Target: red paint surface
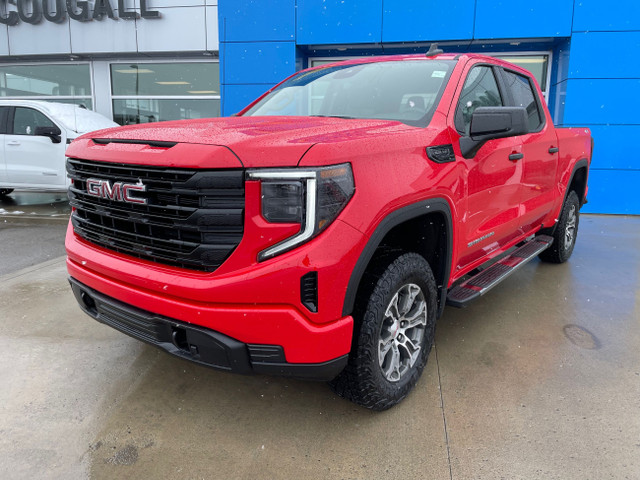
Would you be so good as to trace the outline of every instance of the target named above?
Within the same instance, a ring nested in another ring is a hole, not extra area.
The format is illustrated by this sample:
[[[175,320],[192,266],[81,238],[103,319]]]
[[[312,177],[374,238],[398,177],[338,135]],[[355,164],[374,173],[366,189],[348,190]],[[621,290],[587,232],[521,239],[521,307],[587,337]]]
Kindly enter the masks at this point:
[[[476,55],[461,55],[428,128],[418,128],[394,121],[296,117],[242,117],[170,122],[106,130],[82,137],[69,147],[67,156],[97,161],[204,169],[218,168],[299,167],[323,166],[348,162],[352,167],[357,191],[339,217],[322,234],[300,247],[259,264],[257,253],[300,230],[298,225],[269,224],[261,216],[259,182],[246,182],[245,229],[241,244],[218,270],[209,274],[169,267],[121,255],[94,246],[76,237],[70,227],[66,240],[69,272],[74,278],[103,293],[140,308],[215,330],[244,342],[283,345],[288,362],[303,363],[323,362],[344,355],[350,350],[353,319],[341,315],[350,275],[366,244],[382,220],[396,210],[425,199],[442,198],[449,204],[453,219],[453,249],[449,285],[474,268],[545,226],[551,226],[559,213],[575,161],[590,157],[590,137],[587,129],[555,129],[545,106],[546,126],[541,133],[488,141],[473,159],[465,159],[460,155],[459,134],[453,126],[453,113],[467,71],[476,63],[503,65],[527,75],[527,71],[493,58]],[[300,302],[300,277],[310,271],[318,271],[319,313],[310,313]],[[162,148],[128,144],[97,145],[90,138],[128,139],[179,142],[174,148]],[[425,146],[453,144],[456,162],[441,164],[432,162],[426,157]],[[353,63],[377,61],[430,60],[424,56],[396,56],[349,61]],[[512,153],[525,153],[524,161],[512,162],[507,157]],[[553,145],[561,149],[554,157],[545,151]],[[468,243],[494,232],[473,246]],[[440,55],[438,59],[453,59],[454,55]]]

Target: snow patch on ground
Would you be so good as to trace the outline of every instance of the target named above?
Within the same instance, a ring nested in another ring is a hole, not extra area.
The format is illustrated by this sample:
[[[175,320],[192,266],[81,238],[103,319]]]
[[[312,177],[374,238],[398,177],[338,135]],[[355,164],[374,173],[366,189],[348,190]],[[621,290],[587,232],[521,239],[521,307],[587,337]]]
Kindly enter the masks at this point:
[[[23,214],[26,212],[20,211],[14,211],[10,212],[4,209],[0,208],[0,214],[5,215],[10,215]]]

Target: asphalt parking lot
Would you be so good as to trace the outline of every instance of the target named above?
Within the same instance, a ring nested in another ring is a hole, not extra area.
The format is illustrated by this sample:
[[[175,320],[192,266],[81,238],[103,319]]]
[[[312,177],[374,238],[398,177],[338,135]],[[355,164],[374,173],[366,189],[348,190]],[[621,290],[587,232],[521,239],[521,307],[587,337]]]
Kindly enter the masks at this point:
[[[333,395],[326,385],[260,376],[246,377],[222,373],[176,359],[95,322],[80,311],[68,286],[61,246],[65,221],[46,219],[56,207],[44,207],[31,218],[8,211],[29,211],[19,205],[0,205],[0,242],[2,254],[0,278],[0,385],[0,479],[48,478],[63,479],[159,478],[254,479],[288,478],[311,479],[374,479],[395,478],[428,479],[640,479],[640,217],[582,216],[577,246],[569,263],[551,266],[535,260],[465,310],[447,308],[437,328],[436,346],[416,390],[400,405],[382,414],[364,410]]]

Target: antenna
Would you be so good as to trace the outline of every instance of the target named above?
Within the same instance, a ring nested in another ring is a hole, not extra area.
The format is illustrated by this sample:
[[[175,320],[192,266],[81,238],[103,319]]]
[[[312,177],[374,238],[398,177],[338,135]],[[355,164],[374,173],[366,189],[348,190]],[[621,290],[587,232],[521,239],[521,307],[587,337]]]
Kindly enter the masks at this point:
[[[436,43],[432,43],[427,53],[426,54],[427,57],[431,57],[444,53],[443,49],[438,49],[438,44]]]

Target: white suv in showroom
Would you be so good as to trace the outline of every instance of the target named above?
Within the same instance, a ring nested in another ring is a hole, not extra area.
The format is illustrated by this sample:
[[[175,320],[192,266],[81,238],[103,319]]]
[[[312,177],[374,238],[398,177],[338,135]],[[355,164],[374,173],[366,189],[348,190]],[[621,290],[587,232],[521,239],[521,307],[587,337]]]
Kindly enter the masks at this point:
[[[14,100],[0,101],[0,197],[10,194],[14,189],[46,191],[66,191],[69,185],[65,167],[65,151],[68,144],[78,136],[93,131],[118,126],[106,117],[76,105],[40,101]]]

